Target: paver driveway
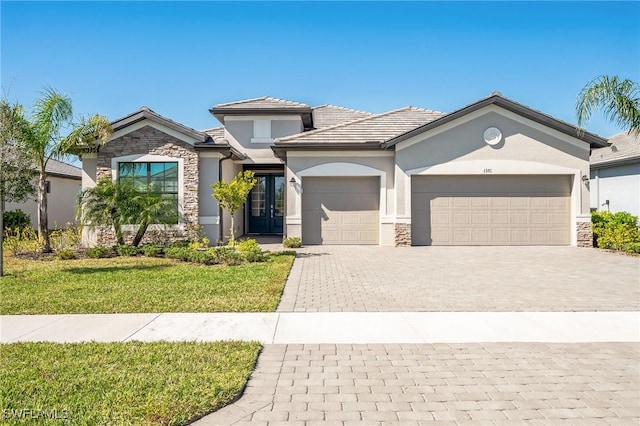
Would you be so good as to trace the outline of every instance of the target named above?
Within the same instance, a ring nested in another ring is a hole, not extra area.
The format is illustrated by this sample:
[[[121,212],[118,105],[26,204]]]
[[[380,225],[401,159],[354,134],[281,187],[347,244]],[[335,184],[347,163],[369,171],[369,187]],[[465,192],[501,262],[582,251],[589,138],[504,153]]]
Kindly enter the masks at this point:
[[[441,421],[445,424],[572,424],[638,424],[640,417],[640,387],[639,346],[634,343],[575,344],[505,343],[408,345],[267,345],[261,355],[243,396],[239,401],[202,420],[199,425],[329,425],[415,425]]]
[[[278,310],[310,312],[323,311],[591,311],[603,310],[618,311],[640,311],[640,258],[621,255],[596,250],[570,247],[417,247],[405,248],[366,246],[312,246],[300,250]]]

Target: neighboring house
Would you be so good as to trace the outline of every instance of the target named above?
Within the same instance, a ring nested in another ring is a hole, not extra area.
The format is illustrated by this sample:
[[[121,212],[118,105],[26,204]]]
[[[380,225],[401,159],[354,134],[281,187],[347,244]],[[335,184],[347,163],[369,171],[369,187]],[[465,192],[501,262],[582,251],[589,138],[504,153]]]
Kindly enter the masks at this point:
[[[47,206],[48,210],[48,224],[51,229],[58,228],[64,228],[67,223],[75,223],[76,208],[79,194],[81,190],[81,182],[82,170],[75,166],[50,158],[46,166],[48,202]],[[5,211],[10,211],[19,209],[30,215],[32,227],[37,229],[37,196],[34,195],[33,198],[21,203],[6,202],[5,207]]]
[[[611,146],[594,149],[590,157],[591,167],[590,177],[591,205],[592,210],[617,212],[624,211],[640,217],[640,137],[624,132],[613,136],[608,140]]]
[[[110,141],[94,154],[83,154],[83,187],[93,186],[100,177],[115,179],[135,162],[140,179],[162,183],[168,195],[177,197],[181,222],[162,231],[173,238],[181,238],[189,224],[200,224],[212,242],[220,241],[228,232],[230,218],[213,199],[211,185],[219,179],[230,180],[241,170],[253,170],[258,180],[243,210],[236,212],[236,234],[282,234],[286,237],[301,237],[304,244],[454,245],[591,245],[588,178],[590,149],[608,146],[606,140],[501,96],[497,93],[449,114],[409,106],[378,115],[329,105],[313,107],[300,103],[267,97],[215,105],[210,111],[224,126],[200,132],[170,120],[146,108],[113,122],[114,133]],[[112,232],[103,230],[84,241],[89,244],[112,241]]]

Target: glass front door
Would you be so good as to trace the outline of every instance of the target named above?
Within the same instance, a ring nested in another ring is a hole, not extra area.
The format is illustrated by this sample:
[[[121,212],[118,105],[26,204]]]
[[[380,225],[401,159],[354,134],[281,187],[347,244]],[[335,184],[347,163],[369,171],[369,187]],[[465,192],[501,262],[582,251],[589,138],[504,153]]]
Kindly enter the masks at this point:
[[[283,230],[284,202],[286,188],[284,176],[274,175],[260,175],[256,174],[257,183],[249,195],[248,201],[249,229],[249,233],[270,234],[281,234]]]

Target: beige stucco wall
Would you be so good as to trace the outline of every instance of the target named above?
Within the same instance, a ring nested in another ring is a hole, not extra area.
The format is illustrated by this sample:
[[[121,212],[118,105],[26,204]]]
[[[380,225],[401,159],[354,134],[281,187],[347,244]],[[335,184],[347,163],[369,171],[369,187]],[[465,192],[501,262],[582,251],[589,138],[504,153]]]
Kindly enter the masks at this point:
[[[81,189],[81,180],[54,176],[50,176],[46,178],[50,183],[50,193],[47,194],[48,218],[49,228],[54,229],[61,228],[65,228],[66,224],[70,223],[74,224],[78,198],[79,193]],[[31,216],[31,222],[33,229],[37,228],[37,208],[36,195],[32,198],[22,203],[7,202],[5,205],[5,211],[10,211],[20,209]]]
[[[288,183],[292,177],[296,180],[296,186],[287,185],[287,200],[285,224],[285,235],[291,237],[301,237],[301,213],[302,199],[301,195],[304,190],[304,176],[381,176],[381,201],[380,220],[381,224],[380,245],[393,245],[394,199],[394,166],[393,153],[376,151],[368,152],[351,152],[347,151],[330,153],[307,151],[301,154],[290,152],[287,158],[287,167],[285,173],[285,178]]]
[[[273,143],[253,142],[251,140],[254,136],[254,120],[250,118],[238,120],[238,119],[225,121],[225,137],[234,148],[247,155],[247,159],[242,162],[247,163],[281,163],[281,160],[276,157],[271,149]],[[291,119],[283,120],[271,119],[271,137],[275,138],[287,136],[302,132],[302,122],[299,118],[296,120]]]
[[[220,154],[216,153],[201,153],[199,157],[199,164],[198,168],[199,178],[199,189],[198,193],[199,201],[199,222],[208,239],[210,240],[210,244],[215,245],[220,238],[219,215],[219,207],[218,203],[212,195],[213,192],[212,185],[219,180],[219,164]]]
[[[410,223],[411,201],[411,175],[445,175],[450,174],[467,175],[558,174],[571,176],[572,185],[572,200],[571,213],[574,224],[589,220],[589,187],[583,183],[581,177],[589,174],[589,144],[580,140],[545,127],[494,106],[491,106],[396,145],[396,201],[398,216],[406,218]],[[502,141],[494,146],[487,145],[482,136],[488,127],[497,127],[503,133]],[[576,236],[573,230],[573,244]]]

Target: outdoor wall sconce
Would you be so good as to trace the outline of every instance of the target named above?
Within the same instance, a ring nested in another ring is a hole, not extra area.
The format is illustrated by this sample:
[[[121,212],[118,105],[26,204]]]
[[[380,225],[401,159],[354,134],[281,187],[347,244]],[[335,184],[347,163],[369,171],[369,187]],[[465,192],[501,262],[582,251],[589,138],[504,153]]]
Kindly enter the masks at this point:
[[[290,181],[289,179],[289,183],[291,187],[295,187],[296,185],[296,181],[294,177],[291,177]]]
[[[590,179],[589,178],[587,175],[582,175],[581,180],[582,178],[582,181],[585,185],[588,184]]]

